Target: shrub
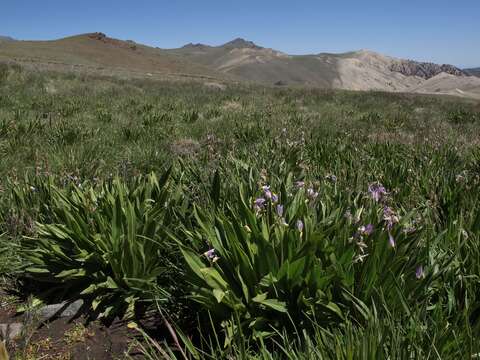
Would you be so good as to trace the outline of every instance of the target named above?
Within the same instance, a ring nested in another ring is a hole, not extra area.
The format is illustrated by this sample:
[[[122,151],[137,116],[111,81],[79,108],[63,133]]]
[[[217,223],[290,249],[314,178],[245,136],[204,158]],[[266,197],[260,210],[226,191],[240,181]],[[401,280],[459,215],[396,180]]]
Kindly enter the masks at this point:
[[[420,239],[420,229],[406,231],[409,215],[401,219],[383,202],[380,206],[372,200],[356,197],[350,205],[355,207],[353,216],[345,216],[347,207],[330,194],[320,199],[314,189],[295,188],[290,181],[283,184],[277,196],[264,184],[264,195],[255,199],[241,195],[239,207],[227,206],[227,211],[210,213],[196,208],[198,230],[185,232],[189,242],[198,246],[188,247],[182,246],[182,252],[189,269],[188,277],[192,287],[192,298],[230,327],[229,337],[237,331],[252,332],[258,336],[272,334],[273,329],[296,328],[308,328],[313,318],[318,326],[327,327],[341,322],[349,317],[360,323],[370,317],[368,305],[388,303],[388,309],[402,311],[405,301],[417,301],[424,304],[432,278],[427,272],[427,253]],[[244,328],[235,330],[236,323]]]
[[[460,108],[455,110],[448,112],[447,117],[448,121],[454,124],[460,124],[473,123],[479,121],[480,117],[480,114],[475,112],[466,110],[462,108]]]
[[[26,250],[26,260],[31,263],[26,270],[27,275],[34,280],[46,283],[51,287],[51,291],[72,297],[84,297],[90,301],[95,314],[104,317],[119,315],[132,316],[139,301],[156,297],[165,301],[169,296],[167,282],[175,271],[170,262],[172,248],[166,239],[165,228],[171,221],[171,208],[172,204],[169,200],[168,172],[158,180],[153,174],[145,178],[139,177],[129,186],[117,180],[103,184],[99,190],[89,186],[75,186],[71,193],[65,193],[58,189],[53,189],[50,211],[51,222],[38,223],[36,236],[24,239],[23,245]]]

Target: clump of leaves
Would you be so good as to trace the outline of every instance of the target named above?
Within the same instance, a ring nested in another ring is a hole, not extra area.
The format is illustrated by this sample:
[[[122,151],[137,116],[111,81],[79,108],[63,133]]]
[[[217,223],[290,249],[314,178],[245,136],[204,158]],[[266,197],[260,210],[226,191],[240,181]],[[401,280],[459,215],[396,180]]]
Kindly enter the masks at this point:
[[[90,300],[96,315],[103,317],[122,315],[128,317],[133,315],[139,300],[157,297],[157,300],[167,300],[170,294],[164,286],[171,277],[174,268],[169,261],[172,249],[166,238],[164,227],[171,222],[171,204],[169,200],[168,171],[159,179],[153,174],[145,178],[139,177],[130,186],[117,179],[103,184],[98,190],[91,187],[74,187],[71,193],[66,194],[59,189],[53,187],[50,207],[51,219],[50,223],[37,223],[37,236],[24,239],[25,256],[30,265],[26,270],[27,275],[35,280],[48,283],[57,294],[60,290],[69,298],[80,296]]]
[[[367,304],[380,295],[394,301],[401,309],[403,299],[397,297],[400,289],[410,292],[428,288],[428,283],[419,284],[425,277],[423,268],[415,269],[425,254],[421,249],[417,235],[403,233],[398,229],[387,231],[383,214],[378,205],[370,200],[370,211],[360,208],[357,212],[358,217],[365,211],[365,218],[375,222],[366,227],[344,217],[345,207],[335,203],[330,196],[320,200],[315,189],[296,189],[291,182],[282,185],[279,194],[275,194],[264,184],[262,197],[250,197],[240,194],[240,204],[234,208],[227,205],[226,210],[210,213],[196,208],[197,230],[184,232],[192,244],[200,244],[197,248],[182,247],[182,252],[189,269],[189,280],[192,285],[192,297],[217,318],[223,321],[227,331],[227,340],[239,331],[250,332],[259,337],[275,333],[274,329],[297,328],[308,328],[313,318],[319,326],[329,326],[340,323],[352,316],[358,321],[363,321],[370,316]],[[390,239],[395,235],[398,243]]]

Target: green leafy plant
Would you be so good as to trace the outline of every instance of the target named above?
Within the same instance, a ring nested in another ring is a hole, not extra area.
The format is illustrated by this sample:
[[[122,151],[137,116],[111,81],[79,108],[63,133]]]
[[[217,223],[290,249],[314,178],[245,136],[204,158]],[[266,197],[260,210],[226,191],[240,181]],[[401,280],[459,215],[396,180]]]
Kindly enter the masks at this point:
[[[153,174],[145,178],[137,178],[130,186],[117,179],[102,185],[100,189],[75,187],[71,193],[65,193],[55,187],[52,191],[52,197],[50,211],[52,217],[50,223],[38,223],[36,236],[24,240],[23,245],[26,249],[25,258],[30,264],[26,269],[27,275],[37,281],[49,283],[56,292],[63,291],[66,297],[80,296],[91,300],[92,308],[102,317],[122,314],[128,317],[132,315],[139,300],[157,297],[162,301],[169,297],[167,281],[175,270],[169,260],[171,249],[165,234],[165,228],[171,220],[168,180],[169,171],[159,179]]]
[[[416,235],[401,234],[398,230],[393,234],[383,229],[384,220],[377,210],[377,206],[370,203],[372,209],[363,217],[374,221],[378,230],[358,230],[360,226],[344,216],[344,208],[335,204],[333,197],[320,199],[313,188],[296,190],[291,181],[283,184],[277,196],[267,186],[263,186],[263,197],[249,198],[241,194],[238,206],[229,206],[225,212],[208,213],[197,208],[196,215],[198,230],[184,232],[191,243],[198,244],[197,248],[182,247],[182,252],[190,271],[190,281],[193,286],[193,297],[217,318],[230,321],[229,336],[242,329],[235,328],[233,320],[237,319],[243,329],[262,336],[271,334],[273,329],[290,328],[306,328],[313,318],[321,326],[329,326],[340,322],[350,316],[361,322],[369,316],[367,305],[375,298],[386,297],[401,307],[398,294],[409,286],[413,289],[428,288],[428,281],[419,286],[419,278],[424,276],[415,272],[423,255]],[[389,237],[397,236],[397,244],[389,243]],[[356,214],[359,218],[365,209],[359,208]]]

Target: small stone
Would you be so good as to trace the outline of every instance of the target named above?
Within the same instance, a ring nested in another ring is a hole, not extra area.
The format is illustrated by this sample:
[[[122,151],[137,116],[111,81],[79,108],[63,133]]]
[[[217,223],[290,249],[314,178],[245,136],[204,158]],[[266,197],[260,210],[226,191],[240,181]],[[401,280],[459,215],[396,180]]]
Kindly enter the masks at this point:
[[[21,323],[13,323],[7,324],[3,323],[5,324],[0,324],[0,333],[2,338],[5,339],[13,340],[17,338],[21,335],[24,325]]]
[[[53,317],[72,317],[78,314],[79,311],[84,303],[81,299],[69,304],[65,302],[57,304],[47,305],[39,309],[36,313],[40,318],[45,319],[49,319]]]

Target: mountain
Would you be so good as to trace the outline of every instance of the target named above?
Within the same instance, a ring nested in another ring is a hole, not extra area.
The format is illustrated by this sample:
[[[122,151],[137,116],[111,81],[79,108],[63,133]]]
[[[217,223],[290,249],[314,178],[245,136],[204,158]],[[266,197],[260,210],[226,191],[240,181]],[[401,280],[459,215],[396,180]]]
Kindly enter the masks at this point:
[[[160,49],[138,44],[130,40],[126,41],[111,38],[102,33],[98,32],[79,35],[51,41],[26,41],[4,42],[0,43],[0,60],[13,60],[32,68],[61,71],[68,71],[93,72],[108,75],[118,75],[124,77],[163,77],[167,76],[182,77],[205,77],[222,78],[229,77],[196,63],[192,63],[185,59],[168,54]]]
[[[259,82],[266,84],[297,85],[302,85],[355,90],[410,91],[427,92],[430,83],[435,83],[436,87],[430,92],[477,97],[476,90],[471,94],[472,89],[480,88],[480,82],[468,78],[468,73],[451,65],[441,65],[425,62],[393,58],[367,50],[362,50],[338,54],[323,53],[311,55],[289,55],[279,51],[259,46],[250,41],[238,39],[219,46],[212,46],[201,44],[194,45],[190,44],[178,49],[171,49],[165,51],[196,63],[200,63],[208,67],[243,80]],[[457,87],[453,88],[451,79],[443,78],[442,74],[452,75],[457,81],[453,82],[463,91],[464,83],[467,91],[461,92],[457,91]],[[438,76],[441,82],[428,81]],[[445,86],[441,85],[445,81]]]
[[[11,37],[5,36],[1,36],[0,34],[0,42],[10,42],[15,41],[15,39]]]
[[[472,76],[475,76],[480,77],[480,67],[476,68],[464,69],[464,71],[468,74]]]
[[[447,94],[480,99],[480,77],[471,76],[476,70],[465,71],[451,65],[441,65],[391,57],[367,50],[361,50],[338,54],[325,53],[306,55],[291,55],[255,44],[254,42],[239,38],[218,46],[191,43],[176,49],[163,49],[150,47],[130,41],[125,41],[111,38],[102,33],[90,33],[52,41],[20,41],[0,43],[0,60],[16,61],[36,69],[45,69],[61,71],[83,71],[127,77],[180,78],[210,78],[220,81],[240,81],[260,83],[266,85],[287,85],[356,90],[369,90]]]

